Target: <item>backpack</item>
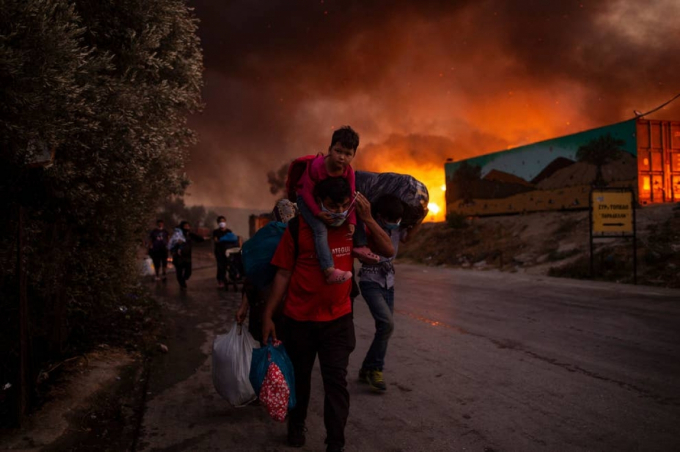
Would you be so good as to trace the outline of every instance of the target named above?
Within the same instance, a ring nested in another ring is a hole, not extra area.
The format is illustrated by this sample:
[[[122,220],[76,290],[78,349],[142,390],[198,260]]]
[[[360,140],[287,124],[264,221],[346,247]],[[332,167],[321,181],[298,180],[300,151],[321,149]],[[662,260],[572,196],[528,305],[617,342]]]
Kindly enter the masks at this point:
[[[277,269],[271,263],[279,243],[286,229],[286,225],[282,223],[272,221],[257,231],[256,234],[243,244],[242,251],[242,258],[245,275],[249,281],[256,289],[261,291],[271,284],[274,278]],[[298,241],[299,229],[299,219],[296,217],[289,221],[287,227],[290,231],[295,245],[295,256],[297,256],[299,247]]]
[[[311,161],[324,154],[320,153],[316,155],[309,155],[297,158],[289,166],[286,183],[286,187],[288,199],[292,202],[296,202],[297,196],[297,188],[304,173],[309,170]]]

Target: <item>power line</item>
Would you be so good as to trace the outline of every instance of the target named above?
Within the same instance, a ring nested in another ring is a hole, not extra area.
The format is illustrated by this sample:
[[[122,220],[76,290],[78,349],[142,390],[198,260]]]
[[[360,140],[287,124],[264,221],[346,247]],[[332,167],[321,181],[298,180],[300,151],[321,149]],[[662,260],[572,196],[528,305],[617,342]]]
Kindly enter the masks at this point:
[[[669,104],[680,97],[680,93],[676,95],[668,101],[653,109],[645,113],[640,113],[636,110],[634,110],[634,113],[637,119],[638,118],[648,115],[657,111]]]

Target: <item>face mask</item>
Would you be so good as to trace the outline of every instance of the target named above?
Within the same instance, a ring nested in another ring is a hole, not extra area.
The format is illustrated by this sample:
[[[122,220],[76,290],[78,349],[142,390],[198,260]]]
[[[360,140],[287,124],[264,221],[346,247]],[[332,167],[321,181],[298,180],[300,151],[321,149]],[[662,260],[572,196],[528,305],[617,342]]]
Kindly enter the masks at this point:
[[[347,217],[349,210],[346,210],[342,212],[333,212],[329,211],[321,202],[321,207],[322,211],[330,213],[334,221],[332,222],[330,226],[334,227],[338,227],[342,225],[345,221]]]
[[[226,227],[226,222],[221,222],[217,225],[222,229],[225,229]]]

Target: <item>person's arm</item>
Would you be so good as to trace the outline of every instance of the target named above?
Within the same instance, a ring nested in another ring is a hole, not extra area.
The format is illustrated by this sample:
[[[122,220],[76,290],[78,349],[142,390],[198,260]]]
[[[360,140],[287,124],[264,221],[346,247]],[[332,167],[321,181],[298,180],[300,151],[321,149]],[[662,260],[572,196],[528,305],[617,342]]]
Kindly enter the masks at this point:
[[[235,315],[235,319],[238,324],[242,324],[245,320],[249,308],[249,304],[247,296],[245,292],[245,290],[242,295],[242,301],[240,306],[238,310]]]
[[[378,224],[372,216],[370,203],[362,194],[358,194],[356,202],[358,215],[364,223],[368,230],[371,240],[371,250],[381,256],[390,257],[395,255],[395,251],[391,239],[387,234]]]
[[[271,336],[273,340],[277,340],[277,336],[275,326],[272,318],[278,307],[282,301],[287,290],[292,274],[292,270],[288,270],[281,268],[279,268],[273,280],[271,290],[266,302],[264,309],[262,321],[262,337],[263,343],[266,343],[269,337]]]
[[[415,234],[417,234],[420,229],[422,225],[422,221],[421,221],[414,226],[408,229],[407,228],[406,234],[402,237],[400,241],[403,243],[407,243],[412,239]]]

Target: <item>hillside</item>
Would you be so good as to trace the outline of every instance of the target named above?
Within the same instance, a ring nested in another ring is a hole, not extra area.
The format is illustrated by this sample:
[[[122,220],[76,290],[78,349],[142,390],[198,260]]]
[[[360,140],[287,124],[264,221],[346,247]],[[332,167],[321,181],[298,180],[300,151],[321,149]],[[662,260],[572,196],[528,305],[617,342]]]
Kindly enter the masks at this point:
[[[520,271],[561,277],[589,278],[589,258],[588,211],[570,212],[543,212],[530,214],[467,219],[462,222],[463,227],[453,228],[445,223],[426,223],[418,236],[410,243],[400,247],[400,260],[420,262],[429,265],[442,265],[482,270]],[[647,206],[637,211],[638,253],[638,283],[671,287],[680,287],[680,204]],[[632,239],[600,239],[595,241],[595,279],[632,283]]]

